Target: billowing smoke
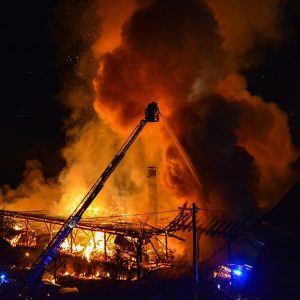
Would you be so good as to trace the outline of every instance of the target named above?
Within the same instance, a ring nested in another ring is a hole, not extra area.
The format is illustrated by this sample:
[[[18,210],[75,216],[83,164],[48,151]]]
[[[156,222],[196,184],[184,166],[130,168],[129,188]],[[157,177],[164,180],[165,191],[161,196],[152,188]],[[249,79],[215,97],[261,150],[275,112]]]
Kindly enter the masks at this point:
[[[137,122],[140,112],[150,99],[158,99],[162,113],[166,115],[168,120],[199,173],[205,193],[197,201],[208,202],[212,207],[227,208],[248,212],[258,207],[266,207],[278,200],[289,180],[294,181],[288,164],[297,157],[290,139],[286,115],[274,104],[264,102],[261,98],[250,95],[244,78],[237,71],[248,66],[246,53],[254,46],[256,36],[263,37],[266,41],[278,39],[278,21],[279,5],[278,1],[270,1],[261,8],[257,3],[230,1],[231,6],[214,1],[164,1],[151,1],[147,6],[137,9],[123,25],[120,45],[103,55],[94,83],[96,95],[94,106],[100,117],[110,124],[113,129],[121,131]],[[164,171],[166,175],[165,183],[179,196],[193,198],[193,185],[189,174],[173,145],[165,143],[163,150],[165,160]]]
[[[118,125],[122,127],[136,123],[140,113],[151,99],[158,99],[162,112],[170,114],[188,102],[193,102],[199,93],[204,93],[210,91],[223,72],[223,61],[222,38],[217,34],[218,28],[217,23],[207,7],[195,1],[188,1],[183,5],[182,1],[159,1],[150,6],[137,10],[130,19],[125,22],[123,26],[121,45],[117,47],[110,52],[105,54],[100,64],[98,75],[95,79],[94,83],[96,94],[95,108],[102,118],[107,119],[114,128]]]
[[[56,187],[58,187],[58,181],[51,179],[46,179],[43,174],[41,165],[38,161],[34,160],[28,160],[26,163],[26,167],[23,173],[23,181],[16,189],[12,189],[10,186],[6,185],[1,188],[0,198],[3,205],[7,209],[16,209],[33,211],[34,210],[42,210],[46,208],[50,210],[54,210],[57,205],[61,195],[60,190]],[[47,205],[44,203],[43,199],[48,199]]]
[[[227,66],[237,71],[241,68],[249,68],[251,65],[256,64],[256,61],[247,57],[247,52],[253,48],[257,43],[263,47],[270,43],[277,43],[281,40],[283,31],[282,16],[285,1],[279,0],[262,1],[256,0],[247,0],[243,1],[235,0],[224,1],[214,0],[206,0],[207,4],[211,7],[218,22],[220,35],[224,38],[223,47],[227,54]],[[255,59],[259,58],[256,54]]]

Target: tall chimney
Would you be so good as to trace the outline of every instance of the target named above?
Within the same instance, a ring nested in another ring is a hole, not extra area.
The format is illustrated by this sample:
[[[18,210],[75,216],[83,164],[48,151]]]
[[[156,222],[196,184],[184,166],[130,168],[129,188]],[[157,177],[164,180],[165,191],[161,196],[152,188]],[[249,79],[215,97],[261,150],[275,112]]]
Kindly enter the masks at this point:
[[[156,178],[157,168],[153,166],[149,166],[151,167],[148,167],[148,177],[149,197],[149,205],[148,205],[150,212],[157,212],[158,210],[157,191],[157,183]],[[152,225],[157,227],[158,225],[158,219],[156,214],[152,215],[151,220]]]

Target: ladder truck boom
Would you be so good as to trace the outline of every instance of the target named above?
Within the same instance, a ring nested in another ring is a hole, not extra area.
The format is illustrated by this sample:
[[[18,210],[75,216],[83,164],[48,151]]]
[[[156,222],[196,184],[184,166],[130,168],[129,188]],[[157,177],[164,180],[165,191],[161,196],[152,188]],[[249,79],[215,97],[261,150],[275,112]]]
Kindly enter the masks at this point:
[[[30,287],[40,280],[45,270],[45,268],[51,264],[59,252],[61,245],[81,219],[83,214],[102,189],[105,183],[110,176],[121,161],[130,147],[147,123],[148,122],[159,122],[159,110],[156,102],[151,102],[145,110],[145,118],[142,119],[130,135],[126,141],[95,183],[88,192],[73,212],[64,223],[60,229],[55,235],[32,265],[31,270],[26,281],[26,287]]]

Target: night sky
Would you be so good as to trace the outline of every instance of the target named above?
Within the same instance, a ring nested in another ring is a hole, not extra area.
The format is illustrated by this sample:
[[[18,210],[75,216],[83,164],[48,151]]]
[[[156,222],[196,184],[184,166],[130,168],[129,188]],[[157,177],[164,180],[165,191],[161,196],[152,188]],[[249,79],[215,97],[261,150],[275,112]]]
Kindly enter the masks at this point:
[[[2,70],[1,129],[2,135],[0,169],[0,183],[14,185],[21,179],[26,159],[37,159],[41,161],[47,176],[54,176],[64,164],[59,154],[59,150],[64,143],[64,136],[62,128],[62,121],[66,111],[59,103],[57,96],[61,87],[64,65],[58,63],[58,50],[51,36],[53,15],[56,6],[55,1],[19,1],[19,3],[6,4],[5,11],[1,19],[2,35]]]
[[[73,58],[80,54],[80,46],[73,48],[65,47],[62,52],[61,38],[57,39],[55,34],[60,27],[66,31],[63,18],[69,19],[72,14],[80,14],[80,1],[63,1],[64,5],[69,2],[70,7],[68,11],[62,11],[60,1],[42,1],[22,1],[7,3],[2,7],[1,26],[2,73],[0,122],[1,126],[1,134],[0,185],[8,184],[14,187],[20,182],[25,165],[25,161],[29,159],[36,159],[41,162],[46,177],[55,177],[64,166],[64,162],[60,155],[60,150],[65,143],[64,128],[64,121],[68,115],[68,110],[60,103],[59,96],[68,76],[72,76],[72,70],[76,62]],[[253,94],[262,96],[266,101],[274,101],[289,114],[293,142],[300,147],[300,111],[298,107],[300,80],[299,69],[300,63],[300,44],[299,33],[300,6],[297,0],[290,0],[284,13],[285,34],[280,44],[261,48],[261,41],[257,39],[257,49],[261,57],[260,64],[254,69],[245,72],[250,90]],[[70,58],[66,53],[70,50]]]

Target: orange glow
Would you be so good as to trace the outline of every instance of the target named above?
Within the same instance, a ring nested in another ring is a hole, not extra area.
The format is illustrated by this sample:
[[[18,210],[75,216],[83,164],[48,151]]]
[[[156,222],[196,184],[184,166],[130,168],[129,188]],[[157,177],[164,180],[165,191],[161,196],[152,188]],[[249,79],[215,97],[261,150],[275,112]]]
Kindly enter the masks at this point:
[[[90,217],[106,215],[149,212],[147,170],[149,166],[157,166],[158,211],[176,209],[185,202],[196,202],[199,207],[226,209],[248,213],[261,208],[271,208],[294,182],[297,173],[289,167],[299,154],[292,142],[288,124],[288,116],[275,104],[253,95],[248,90],[246,78],[239,73],[252,65],[247,56],[253,48],[257,35],[269,42],[278,42],[280,38],[280,0],[252,1],[229,0],[186,1],[184,5],[169,1],[106,0],[98,2],[96,14],[101,17],[98,24],[92,24],[99,34],[86,48],[74,70],[78,83],[66,87],[62,94],[64,103],[71,111],[66,128],[67,144],[61,151],[66,165],[56,179],[44,178],[41,164],[35,160],[27,161],[23,176],[23,182],[16,188],[2,187],[7,209],[45,209],[54,214],[70,215],[117,152],[129,134],[144,116],[144,110],[149,102],[157,102],[174,135],[173,141],[162,122],[147,125],[137,139],[85,214]],[[103,233],[97,232],[94,237],[80,237],[72,246],[68,240],[63,241],[62,249],[67,252],[74,251],[89,261],[103,251]],[[89,32],[82,35],[82,46],[90,39]],[[115,246],[108,241],[107,250],[110,256]],[[174,242],[178,253],[183,254],[178,243]],[[16,245],[20,236],[16,236],[11,243]],[[174,139],[179,146],[174,146]]]
[[[105,1],[101,1],[98,13],[99,13],[102,18],[102,33],[95,43],[92,48],[94,55],[98,57],[106,53],[111,51],[119,45],[121,40],[121,28],[123,24],[130,16],[136,8],[136,0],[129,0],[125,1],[121,0],[115,0],[113,5],[111,5],[110,1],[106,0]]]

